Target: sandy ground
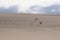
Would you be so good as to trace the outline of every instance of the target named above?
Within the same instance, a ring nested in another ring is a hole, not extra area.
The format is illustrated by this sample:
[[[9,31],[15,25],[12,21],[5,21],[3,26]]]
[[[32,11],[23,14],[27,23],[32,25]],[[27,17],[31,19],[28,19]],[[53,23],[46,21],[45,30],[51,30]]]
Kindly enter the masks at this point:
[[[35,16],[37,15],[32,15],[28,16],[30,15],[25,16],[24,14],[24,16],[20,15],[18,15],[18,18],[15,14],[14,16],[10,15],[4,15],[0,16],[0,40],[60,40],[60,18],[59,20],[60,16],[58,16],[54,15],[56,16],[52,15],[54,16],[48,15],[49,16],[45,15],[46,16],[42,15],[39,15]],[[35,18],[38,18],[38,20],[35,20]],[[42,22],[42,24],[39,24],[39,22]],[[19,20],[19,18],[20,18],[20,19]],[[16,19],[17,19],[17,20],[16,21]],[[6,20],[7,20],[7,21],[6,22]],[[14,22],[13,23],[13,21],[14,21]]]

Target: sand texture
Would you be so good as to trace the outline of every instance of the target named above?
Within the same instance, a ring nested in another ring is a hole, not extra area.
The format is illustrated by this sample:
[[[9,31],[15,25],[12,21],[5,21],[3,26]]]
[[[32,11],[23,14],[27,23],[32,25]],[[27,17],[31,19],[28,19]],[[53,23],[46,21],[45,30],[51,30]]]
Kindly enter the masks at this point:
[[[51,15],[37,14],[0,14],[0,40],[60,40],[60,16],[58,15]]]

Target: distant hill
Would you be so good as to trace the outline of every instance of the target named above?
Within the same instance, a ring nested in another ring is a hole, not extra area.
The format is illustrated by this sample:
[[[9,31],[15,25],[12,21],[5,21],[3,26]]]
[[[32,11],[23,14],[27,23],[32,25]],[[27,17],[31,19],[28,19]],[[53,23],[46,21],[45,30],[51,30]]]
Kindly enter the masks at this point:
[[[60,5],[56,4],[43,8],[42,7],[42,11],[45,13],[52,14],[60,14]]]
[[[60,14],[60,5],[58,4],[53,4],[55,5],[46,6],[48,7],[43,7],[39,5],[33,5],[25,9],[27,10],[24,10],[26,11],[20,10],[21,12],[19,13],[28,13],[32,14],[33,13],[38,14],[36,13],[40,14],[38,13],[50,14]],[[3,7],[0,7],[0,13],[17,13],[19,10],[18,6],[16,5],[12,6],[11,6],[7,8]]]
[[[39,5],[35,5],[31,6],[28,10],[28,12],[33,13],[41,13],[52,14],[60,14],[60,5],[56,4],[52,5],[46,7],[42,7]]]
[[[8,8],[0,7],[0,13],[17,13],[18,11],[18,6],[14,5],[16,6],[11,6]]]

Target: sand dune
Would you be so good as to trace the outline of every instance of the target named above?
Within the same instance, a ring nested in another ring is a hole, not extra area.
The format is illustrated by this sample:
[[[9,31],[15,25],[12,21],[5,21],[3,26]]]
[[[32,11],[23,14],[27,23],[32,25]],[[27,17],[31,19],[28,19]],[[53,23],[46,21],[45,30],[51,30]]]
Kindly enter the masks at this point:
[[[37,14],[1,14],[0,17],[0,40],[60,40],[60,16],[58,15],[51,15]]]

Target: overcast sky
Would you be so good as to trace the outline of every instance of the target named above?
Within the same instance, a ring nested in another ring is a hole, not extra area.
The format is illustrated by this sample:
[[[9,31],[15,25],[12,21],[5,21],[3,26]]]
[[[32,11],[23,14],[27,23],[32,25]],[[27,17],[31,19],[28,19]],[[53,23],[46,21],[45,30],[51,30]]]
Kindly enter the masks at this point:
[[[17,5],[19,6],[19,10],[21,6],[22,9],[24,9],[32,5],[33,5],[37,4],[35,5],[47,6],[54,4],[60,4],[60,0],[0,0],[0,7],[6,7],[6,8],[10,6]]]

